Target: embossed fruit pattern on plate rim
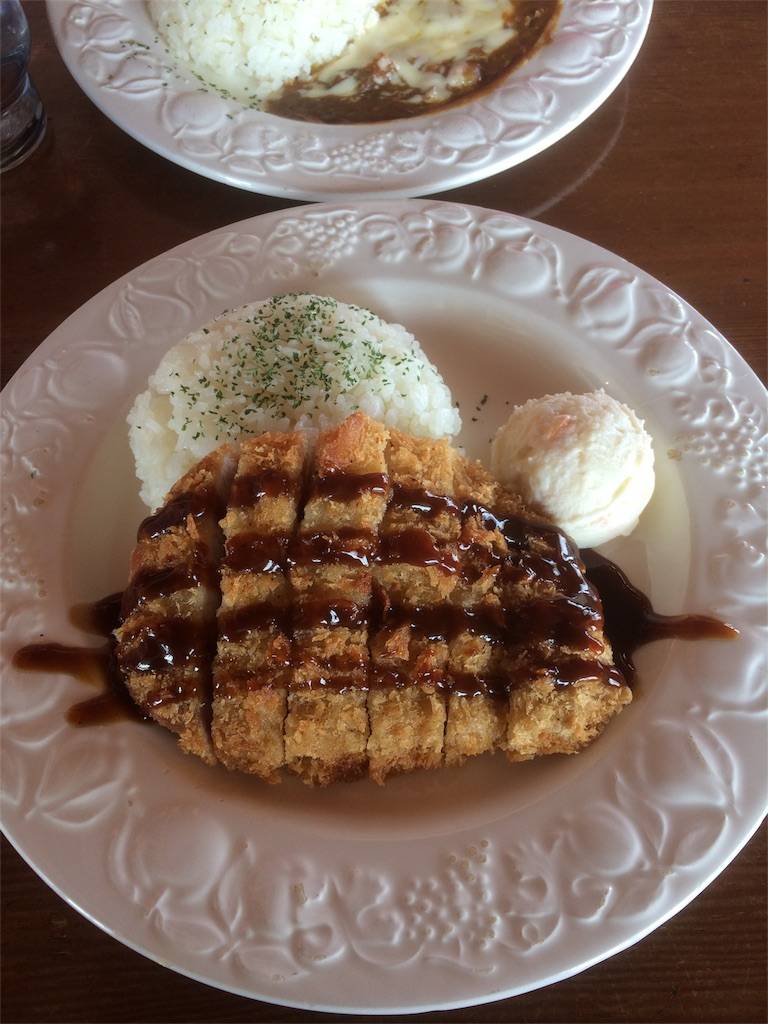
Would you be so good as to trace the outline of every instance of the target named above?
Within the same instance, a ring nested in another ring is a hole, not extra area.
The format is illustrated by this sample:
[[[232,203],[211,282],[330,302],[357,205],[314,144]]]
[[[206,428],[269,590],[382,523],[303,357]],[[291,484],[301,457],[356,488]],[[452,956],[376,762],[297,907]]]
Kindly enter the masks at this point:
[[[421,195],[474,182],[522,162],[558,141],[598,108],[622,81],[640,49],[651,16],[652,0],[566,0],[552,40],[496,88],[464,105],[431,115],[380,124],[340,126],[303,123],[248,109],[207,89],[189,73],[172,65],[140,0],[48,0],[48,12],[58,49],[81,88],[117,125],[157,153],[203,175],[246,189],[278,196],[321,200],[344,196]]]
[[[737,854],[765,813],[766,676],[764,611],[766,444],[765,391],[743,360],[711,325],[666,287],[612,254],[573,236],[523,218],[443,202],[384,201],[310,207],[258,217],[195,239],[139,267],[90,300],[47,339],[14,377],[3,395],[2,620],[5,656],[37,635],[83,642],[65,616],[77,590],[89,559],[113,590],[122,581],[137,492],[125,438],[124,413],[166,347],[224,308],[284,291],[311,290],[370,305],[387,318],[440,323],[438,334],[423,340],[461,401],[467,446],[487,444],[488,424],[470,422],[475,383],[511,394],[515,380],[548,360],[554,384],[602,381],[635,406],[652,426],[659,465],[658,501],[621,553],[680,550],[678,589],[667,598],[680,609],[712,611],[741,629],[737,643],[658,644],[641,666],[642,685],[634,702],[587,753],[513,767],[490,757],[456,770],[403,777],[380,789],[367,782],[312,792],[292,783],[270,788],[184,758],[163,731],[129,722],[82,731],[65,723],[65,710],[84,690],[64,676],[20,674],[5,664],[2,697],[3,830],[40,875],[85,915],[133,948],[178,971],[231,991],[290,1005],[362,1013],[446,1008],[501,998],[561,979],[631,944],[685,905]],[[666,566],[649,576],[653,602],[665,599]],[[99,515],[81,525],[94,503]]]

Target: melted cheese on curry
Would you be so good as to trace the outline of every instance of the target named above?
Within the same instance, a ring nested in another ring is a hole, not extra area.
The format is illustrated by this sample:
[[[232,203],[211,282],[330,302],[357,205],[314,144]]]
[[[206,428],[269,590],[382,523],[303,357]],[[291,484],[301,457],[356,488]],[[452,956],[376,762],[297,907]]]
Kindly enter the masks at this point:
[[[271,112],[285,116],[336,123],[372,121],[411,116],[459,99],[494,81],[527,58],[551,34],[560,5],[559,0],[390,0],[382,9],[380,18],[336,59],[314,70],[312,77],[292,83],[266,105]]]

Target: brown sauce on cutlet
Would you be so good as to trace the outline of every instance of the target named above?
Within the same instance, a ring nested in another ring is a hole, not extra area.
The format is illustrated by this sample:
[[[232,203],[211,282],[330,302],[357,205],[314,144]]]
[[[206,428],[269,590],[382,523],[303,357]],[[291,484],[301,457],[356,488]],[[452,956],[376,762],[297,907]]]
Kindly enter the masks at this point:
[[[217,698],[235,697],[250,692],[274,689],[287,689],[289,685],[291,663],[289,659],[283,661],[272,663],[268,666],[261,666],[253,671],[235,665],[217,668],[216,678],[214,684],[214,692]]]
[[[323,498],[342,503],[348,503],[356,500],[366,493],[382,495],[387,493],[389,478],[385,473],[355,474],[337,471],[327,473],[314,479],[312,484],[311,497],[316,498]]]
[[[368,657],[357,654],[342,653],[332,654],[321,658],[317,656],[310,641],[306,646],[296,642],[294,649],[294,654],[299,654],[301,663],[307,666],[314,664],[320,666],[321,674],[331,673],[343,676],[364,671],[368,664]]]
[[[198,698],[201,700],[201,710],[207,714],[211,698],[207,696],[209,692],[208,671],[194,671],[193,673],[168,681],[151,691],[145,699],[145,708],[154,709],[169,705],[173,705]]]
[[[210,690],[210,664],[215,648],[215,635],[196,622],[180,619],[141,622],[131,635],[124,637],[118,650],[112,631],[135,609],[149,599],[167,597],[183,589],[215,583],[212,572],[205,564],[206,551],[201,549],[193,563],[185,566],[146,570],[137,575],[125,592],[111,595],[90,605],[75,605],[70,613],[73,622],[86,631],[107,637],[109,642],[101,648],[93,649],[51,644],[35,644],[22,648],[13,659],[17,667],[66,672],[85,681],[95,677],[105,688],[101,694],[69,709],[68,720],[77,725],[97,724],[125,717],[145,717],[126,691],[124,679],[129,673],[152,674],[178,668],[184,670],[149,694],[144,706],[153,708],[198,696],[205,702]],[[171,529],[183,526],[189,518],[221,517],[224,501],[213,486],[197,492],[181,493],[141,522],[137,532],[137,542],[156,539]]]
[[[436,567],[450,574],[459,572],[460,564],[456,553],[449,548],[436,542],[427,530],[417,527],[411,527],[398,532],[384,535],[380,539],[377,560],[380,564],[394,564],[403,563],[411,566],[424,567]]]
[[[323,627],[332,628],[365,629],[369,624],[369,610],[352,601],[334,597],[329,598],[317,597],[308,600],[304,600],[296,610],[296,620],[302,627],[311,628]]]
[[[620,568],[611,561],[593,550],[587,549],[582,552],[587,577],[602,597],[605,620],[604,628],[613,650],[614,662],[630,686],[637,675],[632,655],[641,646],[655,640],[671,638],[686,639],[736,639],[739,634],[733,627],[712,617],[697,615],[662,615],[655,612],[648,597],[632,584]]]
[[[626,683],[623,675],[611,666],[607,666],[596,660],[589,660],[577,658],[560,659],[557,663],[542,666],[547,670],[550,681],[553,685],[561,687],[569,686],[581,681],[594,680],[620,686]]]
[[[508,673],[503,675],[481,675],[452,671],[446,685],[441,683],[438,689],[445,692],[447,696],[470,697],[486,697],[494,699],[500,703],[504,702],[508,699],[510,690],[510,677]]]
[[[420,672],[416,679],[413,674],[404,669],[400,669],[387,665],[376,664],[372,666],[369,675],[369,688],[379,690],[395,689],[416,686],[435,692],[439,689],[445,691],[447,680],[445,669],[430,669]]]
[[[367,664],[351,659],[331,659],[314,674],[297,681],[289,676],[295,662],[289,659],[252,671],[248,671],[235,665],[222,667],[217,672],[215,688],[218,696],[229,696],[261,690],[290,687],[292,691],[326,689],[341,693],[356,691],[366,691],[370,688]]]
[[[434,642],[442,641],[451,642],[466,632],[484,639],[489,643],[496,644],[503,642],[508,626],[503,610],[497,607],[481,608],[469,608],[449,606],[403,607],[390,607],[381,617],[380,628],[391,632],[405,627],[418,633],[420,637]]]
[[[467,502],[462,509],[462,515],[476,517],[485,529],[501,534],[509,548],[507,553],[485,548],[481,561],[484,567],[497,565],[501,568],[503,582],[510,584],[549,584],[557,590],[544,598],[536,596],[516,613],[523,618],[526,629],[533,640],[552,639],[566,646],[574,646],[582,632],[601,628],[603,619],[599,594],[585,576],[578,550],[565,534],[552,525],[521,515],[500,516],[475,502]],[[551,627],[557,622],[562,632],[552,637]]]
[[[598,607],[595,592],[585,580],[578,563],[578,555],[570,554],[566,556],[547,555],[534,551],[520,551],[514,559],[507,559],[504,568],[505,578],[511,583],[550,583],[569,596],[581,595],[583,604],[591,595],[595,607]]]
[[[478,696],[490,697],[498,700],[506,700],[513,689],[540,673],[546,672],[548,680],[552,685],[562,687],[595,679],[611,685],[622,685],[624,680],[619,672],[594,660],[571,658],[548,664],[523,663],[495,674],[479,675],[443,669],[433,669],[421,674],[417,679],[407,672],[390,667],[376,666],[370,674],[370,688],[383,689],[401,688],[417,685],[447,696],[473,697]]]
[[[222,567],[232,572],[269,573],[283,572],[289,541],[288,534],[270,534],[245,532],[229,538],[226,542]]]
[[[363,673],[359,672],[345,673],[334,669],[331,675],[330,670],[328,675],[320,674],[304,680],[300,683],[291,682],[292,691],[311,690],[328,690],[341,694],[355,692],[367,691],[371,688],[370,677],[367,672]]]
[[[121,640],[116,652],[120,669],[125,677],[132,675],[160,676],[160,683],[142,699],[144,710],[153,710],[166,705],[198,700],[203,721],[209,721],[211,712],[211,666],[216,647],[215,624],[195,617],[169,616],[161,618],[156,614],[140,614],[138,623]],[[123,595],[121,616],[123,623],[149,600],[170,598],[174,594],[191,588],[206,587],[215,590],[218,586],[218,573],[206,543],[198,539],[194,555],[183,564],[173,567],[147,568],[136,575]],[[196,490],[179,494],[142,521],[137,534],[137,542],[155,540],[172,529],[185,527],[190,517],[209,523],[219,520],[225,511],[225,498],[212,483]]]
[[[121,612],[123,619],[128,617],[132,612],[150,600],[166,598],[182,590],[203,586],[215,588],[218,584],[214,568],[202,559],[198,558],[190,564],[179,565],[156,569],[149,566],[136,575],[123,594]]]
[[[195,663],[203,662],[209,645],[200,624],[196,619],[178,618],[142,622],[133,633],[123,638],[120,653],[120,665],[125,673],[154,674],[176,668],[195,671]]]
[[[218,629],[219,639],[228,642],[234,643],[245,639],[252,630],[274,628],[286,633],[290,630],[291,618],[290,608],[282,608],[270,603],[256,603],[225,611],[220,611],[218,618]]]
[[[287,635],[292,632],[294,620],[298,628],[307,629],[322,627],[329,628],[344,627],[350,629],[362,629],[367,627],[369,618],[367,609],[353,602],[334,597],[330,598],[318,597],[303,601],[299,607],[293,610],[289,607],[282,608],[269,602],[251,604],[236,609],[219,612],[218,621],[219,638],[227,642],[237,642],[245,639],[251,630],[274,628]]]
[[[208,491],[184,493],[177,496],[141,522],[137,532],[137,541],[155,539],[175,527],[181,527],[189,516],[199,519],[209,514],[218,514],[222,504],[218,495],[212,489]]]
[[[502,585],[547,584],[526,601],[474,606],[393,607],[380,587],[371,608],[320,594],[287,609],[259,603],[219,615],[219,636],[229,641],[244,639],[252,629],[273,626],[285,635],[286,656],[277,653],[266,677],[223,666],[219,681],[222,691],[288,684],[291,669],[315,662],[311,645],[304,651],[293,637],[302,628],[371,628],[371,634],[405,627],[428,642],[452,642],[465,632],[494,646],[515,645],[516,663],[483,676],[436,668],[414,675],[405,669],[372,664],[358,654],[338,654],[318,664],[319,671],[300,685],[310,689],[328,688],[340,692],[416,685],[449,695],[503,698],[523,682],[545,672],[553,686],[565,687],[584,680],[600,680],[611,686],[634,682],[633,652],[642,645],[661,638],[735,638],[738,631],[717,619],[696,615],[662,616],[616,565],[594,551],[579,552],[565,534],[549,524],[521,515],[499,515],[473,501],[463,503],[423,490],[394,487],[391,502],[432,519],[445,512],[459,515],[464,524],[472,517],[487,530],[503,537],[508,550],[476,543],[440,544],[425,529],[412,528],[379,537],[348,528],[332,534],[244,535],[228,541],[224,567],[265,572],[336,563],[368,567],[375,562],[438,567],[472,580],[477,566],[500,568]],[[121,643],[118,666],[112,632],[128,612],[151,596],[165,596],[203,581],[194,568],[152,571],[138,577],[125,595],[115,594],[89,605],[74,606],[71,620],[85,631],[109,638],[109,644],[93,648],[44,643],[27,645],[14,654],[13,666],[25,670],[68,673],[79,679],[103,684],[103,692],[70,708],[67,719],[74,725],[92,725],[127,717],[143,717],[124,687],[122,673],[163,673],[179,669],[148,695],[144,706],[151,708],[200,697],[207,708],[215,638],[190,620],[146,621]],[[152,537],[215,508],[215,498],[181,495],[141,524],[139,538]],[[596,635],[602,627],[612,646],[615,668],[598,661],[601,646]],[[248,485],[251,495],[267,486],[280,494],[287,479],[275,477]],[[381,474],[373,474],[363,488],[348,486],[356,495],[382,486]],[[335,479],[327,494],[342,495],[347,484]]]
[[[393,488],[390,507],[397,507],[411,510],[427,520],[434,520],[442,513],[458,516],[461,514],[461,508],[451,497],[433,493],[429,490],[397,484]]]
[[[338,528],[334,533],[299,533],[294,536],[289,547],[289,567],[319,566],[336,563],[366,567],[370,565],[376,549],[376,537],[372,532],[359,530],[353,527]]]
[[[259,472],[241,476],[234,479],[230,492],[228,502],[229,508],[236,509],[255,505],[265,497],[294,496],[298,494],[300,482],[279,471],[272,469],[266,469]]]
[[[502,516],[476,502],[468,500],[459,509],[463,523],[474,516],[486,530],[500,533],[508,547],[507,553],[475,543],[458,546],[462,575],[471,581],[478,578],[484,569],[499,566],[506,584],[551,584],[554,593],[535,597],[518,606],[496,610],[490,622],[481,612],[447,606],[431,608],[388,609],[381,618],[382,629],[406,626],[428,641],[453,641],[463,630],[484,637],[488,642],[516,644],[523,653],[523,664],[516,670],[505,669],[503,677],[482,679],[454,672],[415,678],[393,670],[374,670],[376,686],[431,685],[450,694],[506,693],[539,671],[545,671],[553,685],[563,687],[588,679],[598,679],[615,686],[635,679],[631,654],[637,646],[664,637],[733,637],[736,631],[715,619],[699,616],[661,616],[654,612],[649,600],[631,585],[619,569],[603,557],[588,553],[592,569],[586,572],[578,550],[564,533],[548,523],[518,514]],[[416,530],[383,538],[378,561],[453,566],[455,556],[433,540],[426,531]],[[433,517],[451,508],[452,498],[443,505],[429,492],[411,488],[405,493],[395,487],[393,501]],[[604,665],[593,657],[603,650],[597,635],[603,627],[613,648],[616,667]],[[553,659],[562,648],[585,655]],[[480,561],[480,569],[467,565],[467,561]],[[404,533],[411,534],[403,544]],[[597,569],[595,559],[602,559]]]
[[[510,614],[511,635],[524,647],[543,646],[550,648],[561,647],[585,652],[598,653],[602,650],[602,644],[593,633],[602,628],[602,615],[592,607],[581,605],[578,599],[558,596],[550,600],[534,599]]]
[[[161,682],[144,697],[143,705],[147,710],[199,698],[202,715],[210,715],[211,671],[216,648],[215,630],[195,619],[171,618],[141,623],[133,633],[123,637],[117,653],[119,667],[124,675],[137,675],[160,676]]]

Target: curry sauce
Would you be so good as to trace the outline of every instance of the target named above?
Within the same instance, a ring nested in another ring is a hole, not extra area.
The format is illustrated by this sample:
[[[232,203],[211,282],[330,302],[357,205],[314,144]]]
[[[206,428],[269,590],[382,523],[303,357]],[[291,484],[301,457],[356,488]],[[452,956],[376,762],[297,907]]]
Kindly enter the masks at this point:
[[[265,109],[274,114],[295,119],[339,124],[383,121],[420,115],[472,97],[513,70],[551,37],[562,0],[389,0],[377,24],[353,41],[338,58],[314,70],[310,78],[296,80],[266,102]]]

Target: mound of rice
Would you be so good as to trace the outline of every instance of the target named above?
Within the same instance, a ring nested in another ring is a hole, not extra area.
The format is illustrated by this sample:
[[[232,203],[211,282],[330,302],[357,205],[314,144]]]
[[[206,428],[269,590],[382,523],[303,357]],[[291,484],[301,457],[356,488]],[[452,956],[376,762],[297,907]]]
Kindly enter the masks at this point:
[[[185,0],[149,0],[150,15],[172,58],[188,66],[201,81],[245,103],[255,105],[296,77],[308,75],[313,66],[326,62],[339,55],[350,41],[378,20],[377,0]]]
[[[153,509],[159,505],[174,482],[197,461],[225,441],[267,430],[326,429],[358,409],[389,425],[421,437],[455,436],[462,426],[450,392],[436,368],[429,362],[416,339],[401,326],[387,323],[367,310],[311,294],[288,294],[228,311],[171,348],[148,381],[148,389],[138,396],[128,416],[129,437],[144,502]]]

